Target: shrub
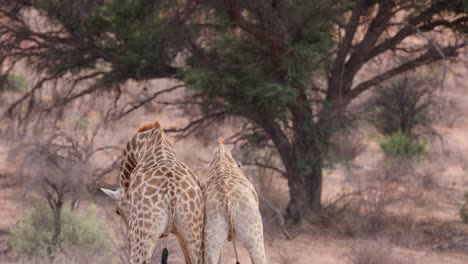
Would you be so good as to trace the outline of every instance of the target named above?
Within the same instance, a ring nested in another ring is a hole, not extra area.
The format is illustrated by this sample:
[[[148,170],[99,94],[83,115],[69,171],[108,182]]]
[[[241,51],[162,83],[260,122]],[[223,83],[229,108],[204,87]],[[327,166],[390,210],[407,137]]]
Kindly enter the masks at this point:
[[[468,191],[464,193],[464,203],[461,207],[459,213],[460,216],[463,222],[464,223],[468,223]]]
[[[404,261],[399,260],[392,251],[391,247],[383,245],[381,241],[371,241],[357,246],[351,249],[347,256],[348,263],[353,264],[402,264]]]
[[[365,147],[362,134],[355,130],[351,130],[335,134],[331,140],[331,145],[329,149],[329,154],[332,161],[342,163],[348,165],[359,155],[364,151]]]
[[[87,254],[93,255],[104,255],[110,252],[111,246],[108,236],[103,225],[96,217],[96,208],[91,206],[81,212],[72,211],[67,207],[62,208],[61,221],[61,232],[58,238],[58,244],[51,243],[54,227],[54,218],[51,210],[45,200],[35,198],[32,202],[33,207],[27,211],[23,220],[13,229],[12,236],[12,244],[16,252],[22,255],[33,256],[52,256],[62,252],[64,253],[76,247],[86,249]]]
[[[431,126],[435,119],[435,114],[438,102],[434,92],[436,88],[433,81],[429,79],[424,79],[416,75],[407,75],[399,78],[382,86],[374,92],[367,103],[367,111],[369,114],[369,119],[380,132],[386,135],[390,135],[399,131],[407,135],[415,135],[417,129],[427,130],[432,131]]]
[[[0,86],[3,87],[17,91],[22,92],[26,91],[28,88],[28,81],[21,75],[14,73],[10,73],[3,75],[0,81]]]
[[[396,132],[387,137],[380,143],[380,147],[384,153],[386,157],[396,158],[400,158],[421,157],[426,155],[425,147],[427,142],[419,142],[400,132]]]

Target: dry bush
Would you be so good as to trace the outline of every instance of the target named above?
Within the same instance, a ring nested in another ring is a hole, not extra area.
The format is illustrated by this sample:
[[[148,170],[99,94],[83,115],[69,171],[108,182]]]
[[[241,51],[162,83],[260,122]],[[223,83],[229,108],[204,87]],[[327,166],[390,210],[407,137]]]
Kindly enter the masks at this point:
[[[416,174],[415,173],[416,178],[416,182],[414,182],[425,190],[432,190],[440,186],[435,175],[435,174],[440,173],[442,172],[433,166],[429,166],[429,167],[424,169]]]
[[[112,242],[113,259],[116,264],[126,264],[130,262],[130,243],[128,237],[128,229],[121,219],[116,219],[116,216],[113,210],[111,213],[106,211],[108,218],[108,225],[112,233],[111,244]]]
[[[369,114],[368,118],[373,125],[382,133],[388,135],[399,132],[409,136],[414,136],[433,131],[432,124],[436,119],[436,115],[438,103],[438,98],[436,95],[436,88],[434,80],[428,78],[424,78],[415,74],[408,74],[382,85],[375,91],[366,104],[365,108]]]
[[[397,201],[397,197],[394,196],[396,186],[379,182],[375,184],[369,184],[365,186],[360,190],[361,196],[355,200],[350,208],[351,212],[349,213],[347,221],[348,221],[349,234],[358,237],[368,237],[373,236],[382,231],[387,224],[389,219],[387,213],[388,208]]]
[[[434,250],[450,250],[465,253],[468,251],[468,231],[465,224],[460,223],[443,221],[432,219],[427,219],[427,220],[419,222],[415,225],[415,231],[418,235],[416,242],[421,246],[430,247]]]
[[[279,260],[279,264],[291,264],[298,263],[298,258],[296,255],[292,254],[290,249],[286,249],[284,248],[278,251]]]
[[[428,199],[424,194],[424,190],[419,186],[421,181],[421,176],[417,174],[411,169],[409,173],[407,168],[400,168],[401,164],[395,163],[388,167],[382,166],[363,177],[359,178],[354,178],[354,181],[349,181],[350,191],[326,203],[322,211],[322,224],[329,227],[332,232],[342,236],[347,236],[355,238],[365,238],[384,237],[398,244],[413,246],[415,237],[414,226],[414,211],[411,209],[419,207]]]
[[[446,98],[440,98],[439,103],[438,102],[439,108],[438,106],[439,111],[436,112],[436,122],[441,125],[449,128],[453,128],[460,120],[463,116],[461,113],[463,112],[461,108],[457,103],[455,100]]]
[[[17,144],[11,148],[8,154],[8,160],[11,164],[15,164],[14,179],[16,185],[24,187],[25,191],[37,193],[47,201],[47,205],[51,210],[53,217],[53,233],[51,237],[51,244],[59,245],[59,238],[62,231],[62,212],[66,202],[70,200],[71,210],[77,209],[82,198],[89,197],[87,186],[88,181],[96,171],[93,160],[96,153],[106,152],[113,147],[97,147],[94,143],[99,128],[99,124],[94,130],[88,130],[89,123],[77,122],[75,130],[64,131],[57,126],[52,126],[30,137],[16,140]]]
[[[374,180],[359,184],[353,191],[344,194],[325,204],[321,213],[322,224],[331,228],[332,232],[337,232],[341,235],[359,238],[365,238],[390,235],[393,239],[400,240],[403,233],[410,229],[409,225],[410,221],[400,221],[405,212],[398,209],[399,217],[395,217],[393,213],[395,208],[402,204],[407,205],[412,202],[415,198],[412,194],[412,190],[400,188],[400,183],[382,180]]]
[[[105,257],[100,256],[98,257],[88,254],[87,250],[80,249],[76,249],[71,251],[66,254],[61,254],[56,256],[52,258],[43,258],[39,257],[27,258],[24,257],[19,259],[18,264],[65,264],[63,263],[72,264],[77,264],[100,263],[112,263],[109,256]]]
[[[54,231],[51,240],[51,244],[57,244],[59,236],[61,232],[61,215],[63,206],[66,200],[71,199],[75,201],[85,193],[84,185],[86,176],[91,174],[91,165],[88,158],[81,152],[80,145],[76,144],[76,140],[59,130],[51,130],[49,137],[19,144],[9,152],[9,161],[17,164],[15,180],[17,184],[25,187],[29,191],[37,192],[46,199],[53,214],[54,222]],[[72,202],[72,209],[74,204],[77,204],[77,202]]]
[[[410,176],[414,174],[414,161],[410,159],[405,160],[403,159],[395,159],[387,158],[389,159],[382,160],[374,173],[375,178],[379,180],[397,182],[403,182],[408,180]]]
[[[336,134],[332,137],[331,141],[331,145],[329,151],[332,161],[340,162],[346,164],[351,162],[360,154],[365,150],[365,145],[364,143],[363,134],[356,130],[347,130]]]
[[[22,256],[39,257],[51,257],[61,253],[66,254],[80,249],[86,249],[88,256],[107,256],[111,248],[105,226],[96,216],[96,208],[93,206],[88,206],[84,211],[72,211],[66,207],[61,211],[60,220],[60,232],[57,238],[55,236],[56,228],[54,220],[54,215],[45,200],[37,197],[29,197],[30,207],[21,221],[12,229],[11,242],[15,252]]]
[[[350,248],[349,252],[346,257],[347,263],[352,264],[403,264],[404,262],[394,255],[392,248],[382,241],[369,241],[360,244],[351,248]]]

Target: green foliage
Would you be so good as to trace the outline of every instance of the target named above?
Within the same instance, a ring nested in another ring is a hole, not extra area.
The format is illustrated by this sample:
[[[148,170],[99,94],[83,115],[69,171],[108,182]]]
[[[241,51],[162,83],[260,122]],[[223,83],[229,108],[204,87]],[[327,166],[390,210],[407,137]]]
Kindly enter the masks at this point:
[[[85,117],[78,117],[76,121],[76,126],[81,129],[86,130],[90,128],[92,124],[92,121],[89,119]]]
[[[457,13],[461,13],[463,14],[468,12],[468,0],[449,0],[451,1],[443,0],[432,0],[435,2],[447,2],[449,6],[449,10],[454,12]]]
[[[365,147],[362,135],[356,130],[345,130],[340,133],[336,133],[332,138],[330,142],[329,151],[329,159],[330,164],[336,163],[340,163],[346,166],[352,165],[351,164],[359,154],[361,154]]]
[[[182,43],[186,43],[186,38],[182,37],[181,31],[186,30],[184,23],[180,23],[175,26],[173,21],[179,18],[173,14],[175,4],[168,1],[122,0],[108,1],[104,3],[76,1],[40,0],[37,6],[53,20],[70,32],[84,40],[93,49],[68,52],[65,47],[51,45],[46,53],[47,57],[52,58],[63,56],[68,53],[66,60],[58,60],[50,70],[52,74],[75,68],[86,69],[95,69],[96,64],[107,64],[103,69],[105,79],[110,79],[114,82],[124,81],[130,78],[139,79],[157,74],[167,68],[181,49]],[[104,54],[103,61],[97,61],[97,58]]]
[[[295,103],[298,93],[311,88],[310,81],[315,73],[322,69],[329,50],[333,47],[332,26],[328,20],[311,19],[303,23],[300,34],[287,36],[290,40],[282,44],[282,40],[278,40],[278,47],[271,47],[271,40],[261,40],[249,32],[236,30],[221,14],[225,12],[219,12],[217,19],[214,23],[217,31],[207,42],[210,61],[216,61],[215,65],[208,63],[204,60],[195,56],[189,59],[186,68],[181,71],[181,77],[188,86],[204,93],[213,98],[222,98],[228,113],[238,115],[248,115],[254,113],[267,113],[283,121],[288,118],[288,107]],[[315,5],[305,1],[292,8],[290,16],[300,21],[302,16],[310,15]]]
[[[90,29],[102,27],[95,32],[112,32],[115,37],[104,38],[105,42],[104,48],[110,53],[115,55],[116,63],[128,70],[133,69],[134,73],[136,77],[140,76],[142,71],[154,67],[167,60],[166,56],[170,56],[169,50],[164,50],[166,44],[164,39],[170,30],[167,17],[164,17],[160,12],[166,10],[159,6],[149,6],[147,2],[143,0],[132,1],[124,0],[118,0],[107,3],[102,11],[97,11],[87,22],[87,27]]]
[[[463,223],[468,223],[468,191],[464,193],[464,203],[461,207],[459,211],[460,218],[462,219]]]
[[[397,132],[390,135],[383,140],[380,144],[380,149],[384,152],[385,156],[392,158],[401,158],[422,157],[426,155],[425,146],[426,146],[426,142],[421,143],[411,138],[405,134],[400,132]]]
[[[16,252],[22,255],[33,256],[50,256],[58,254],[63,250],[65,253],[73,247],[80,247],[86,250],[89,254],[104,255],[109,254],[111,249],[111,245],[103,224],[97,219],[95,206],[91,206],[82,212],[72,211],[67,207],[62,208],[61,221],[62,230],[58,240],[57,246],[51,243],[54,227],[54,221],[53,214],[48,204],[43,199],[33,198],[31,203],[32,208],[27,211],[23,220],[13,229],[12,236],[12,244]]]
[[[0,80],[0,87],[4,87],[10,89],[12,89],[19,92],[24,92],[28,90],[28,82],[25,77],[19,74],[15,73],[8,73],[3,76]]]

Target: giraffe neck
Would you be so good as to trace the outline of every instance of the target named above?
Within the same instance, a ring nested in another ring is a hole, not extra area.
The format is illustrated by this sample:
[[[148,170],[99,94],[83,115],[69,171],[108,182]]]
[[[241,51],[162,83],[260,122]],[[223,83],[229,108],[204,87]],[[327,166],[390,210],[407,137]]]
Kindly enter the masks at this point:
[[[163,160],[176,160],[176,155],[172,145],[165,136],[161,129],[159,133],[155,133],[149,136],[148,140],[143,148],[143,152],[139,161],[143,162],[150,159],[158,161]]]
[[[137,156],[139,149],[143,146],[143,142],[135,136],[127,143],[125,148],[122,153],[122,159],[119,174],[119,181],[120,187],[124,190],[124,194],[128,199],[129,193],[128,195],[128,190],[130,182],[130,176],[133,171],[138,163]]]
[[[120,168],[119,177],[119,182],[120,186],[124,191],[125,196],[128,198],[129,194],[130,177],[136,166],[143,163],[148,160],[153,160],[160,161],[158,160],[176,159],[175,151],[163,132],[161,128],[156,128],[149,131],[138,133],[127,143],[126,147],[123,151],[123,156]]]
[[[220,145],[214,159],[213,160],[211,166],[217,166],[224,171],[229,171],[236,170],[238,167],[231,154],[226,148],[224,145]]]

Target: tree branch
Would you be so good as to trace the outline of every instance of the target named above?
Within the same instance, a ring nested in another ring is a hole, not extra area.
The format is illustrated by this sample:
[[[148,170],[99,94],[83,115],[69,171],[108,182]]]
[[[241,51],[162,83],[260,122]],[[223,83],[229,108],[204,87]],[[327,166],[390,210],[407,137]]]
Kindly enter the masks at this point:
[[[279,173],[280,174],[285,177],[287,177],[287,175],[285,171],[278,168],[272,165],[262,163],[256,160],[252,161],[241,161],[242,165],[247,166],[256,166],[258,167],[267,169],[272,170]]]
[[[131,107],[130,108],[125,110],[125,106],[121,111],[120,113],[110,119],[110,121],[114,121],[118,120],[136,110],[140,108],[156,98],[160,95],[163,94],[168,93],[180,88],[185,87],[185,86],[186,85],[182,84],[180,85],[176,85],[156,92],[149,96],[143,100],[135,102],[130,103]]]
[[[362,66],[365,63],[367,56],[365,56],[378,40],[382,33],[387,27],[387,24],[394,14],[393,9],[396,5],[395,1],[391,0],[386,0],[384,1],[380,1],[379,10],[373,19],[363,39],[356,48],[351,55],[349,59],[346,63],[343,78],[343,83],[348,84],[347,87],[351,88],[351,83],[356,73]],[[346,88],[345,90],[342,92],[346,92]]]
[[[385,72],[372,78],[357,85],[347,94],[345,98],[346,102],[350,101],[366,90],[373,86],[377,85],[386,80],[400,74],[413,69],[420,66],[428,64],[435,61],[443,59],[437,50],[431,49],[426,53],[414,59],[402,64],[399,66]],[[467,45],[464,43],[456,46],[452,46],[441,49],[446,58],[456,57],[458,54],[458,49]]]
[[[167,133],[176,133],[178,138],[183,138],[188,136],[194,132],[207,125],[206,122],[211,121],[221,118],[225,116],[225,112],[223,111],[219,111],[221,112],[214,112],[210,114],[205,115],[201,117],[191,121],[185,127],[181,128],[174,127],[165,129],[163,130]]]
[[[432,7],[422,14],[406,23],[404,27],[396,34],[392,37],[379,44],[373,48],[366,58],[366,62],[367,61],[387,51],[395,48],[399,44],[406,38],[414,34],[418,33],[418,29],[421,32],[426,32],[434,29],[439,26],[444,26],[448,28],[455,28],[459,26],[468,21],[468,17],[466,16],[457,19],[451,22],[444,20],[439,20],[432,22],[426,24],[418,28],[418,24],[426,20],[431,18],[434,14],[440,11],[434,7]]]

